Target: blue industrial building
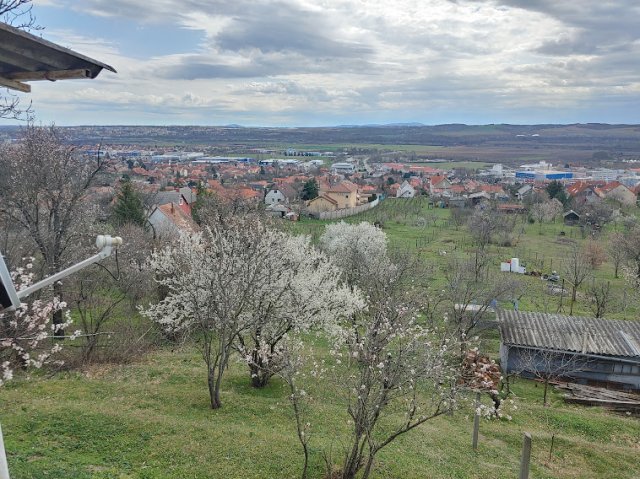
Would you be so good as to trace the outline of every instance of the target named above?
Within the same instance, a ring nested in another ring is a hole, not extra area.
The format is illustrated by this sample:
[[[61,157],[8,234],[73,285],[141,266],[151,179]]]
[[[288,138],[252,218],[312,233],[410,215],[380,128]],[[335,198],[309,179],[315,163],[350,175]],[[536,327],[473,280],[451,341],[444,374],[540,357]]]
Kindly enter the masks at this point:
[[[549,171],[517,171],[515,175],[516,179],[535,180],[543,181],[544,180],[554,180],[573,179],[573,172]]]

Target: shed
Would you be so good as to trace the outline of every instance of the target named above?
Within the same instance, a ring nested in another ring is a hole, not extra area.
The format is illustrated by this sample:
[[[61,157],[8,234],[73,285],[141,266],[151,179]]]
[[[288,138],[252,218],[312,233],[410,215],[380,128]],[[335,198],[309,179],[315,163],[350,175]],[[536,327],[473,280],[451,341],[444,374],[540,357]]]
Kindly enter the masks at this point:
[[[27,93],[31,91],[31,86],[23,82],[42,80],[52,81],[68,79],[95,78],[104,68],[115,73],[115,68],[108,65],[6,24],[0,21],[0,86]]]
[[[570,210],[563,214],[563,220],[565,225],[570,225],[568,226],[577,225],[580,221],[580,215],[573,210]]]
[[[640,391],[640,321],[630,320],[614,320],[520,311],[500,310],[497,315],[501,333],[500,357],[503,371],[507,373],[520,373],[519,360],[523,355],[551,353],[561,357],[574,356],[584,361],[584,366],[571,373],[571,379],[577,383],[608,387],[627,390]]]

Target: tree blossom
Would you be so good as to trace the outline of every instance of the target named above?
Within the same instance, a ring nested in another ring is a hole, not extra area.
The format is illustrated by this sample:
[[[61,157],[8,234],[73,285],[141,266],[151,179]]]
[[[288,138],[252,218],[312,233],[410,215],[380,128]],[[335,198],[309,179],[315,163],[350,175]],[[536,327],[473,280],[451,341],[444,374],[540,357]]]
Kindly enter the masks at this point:
[[[263,387],[272,375],[278,372],[281,365],[282,348],[280,344],[284,336],[292,332],[303,333],[313,330],[326,330],[335,328],[338,320],[345,318],[364,307],[364,302],[358,293],[340,282],[341,270],[312,245],[308,237],[291,235],[273,230],[266,230],[258,241],[264,242],[270,253],[265,259],[259,280],[254,285],[252,311],[253,317],[248,328],[238,334],[237,349],[248,362],[253,386]]]
[[[291,331],[307,331],[314,327],[330,324],[341,308],[346,315],[363,305],[355,293],[339,284],[339,271],[322,255],[313,249],[307,238],[292,238],[284,233],[269,229],[258,216],[235,216],[204,230],[202,234],[182,236],[177,243],[155,254],[151,260],[159,281],[168,291],[167,297],[143,312],[168,331],[192,331],[201,343],[203,357],[207,365],[211,408],[220,407],[220,388],[223,375],[233,350],[239,350],[247,361],[257,382],[266,381],[279,367],[280,349],[279,342]]]
[[[0,310],[0,387],[13,378],[15,369],[38,369],[50,363],[61,364],[61,361],[54,361],[53,356],[61,350],[62,346],[58,343],[51,345],[49,340],[60,331],[72,323],[66,303],[55,297],[51,300],[37,300],[22,303],[15,311]],[[20,267],[11,273],[12,279],[16,285],[17,290],[25,289],[33,283],[34,277],[32,259],[24,268]],[[60,312],[66,320],[56,325],[52,323],[53,314]],[[75,338],[76,333],[70,337]]]
[[[320,239],[321,248],[341,267],[350,285],[356,284],[363,289],[366,289],[366,283],[373,280],[385,274],[394,267],[387,253],[387,240],[386,235],[382,230],[367,222],[362,222],[356,225],[342,222],[327,225],[323,234]]]

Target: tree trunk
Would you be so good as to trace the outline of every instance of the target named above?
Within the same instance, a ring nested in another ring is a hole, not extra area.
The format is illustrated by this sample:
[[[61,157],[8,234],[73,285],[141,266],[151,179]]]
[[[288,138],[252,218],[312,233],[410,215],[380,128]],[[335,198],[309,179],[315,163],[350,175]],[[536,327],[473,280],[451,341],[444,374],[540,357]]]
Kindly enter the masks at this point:
[[[62,310],[59,310],[53,313],[53,324],[55,328],[54,333],[54,338],[60,339],[64,339],[65,333],[64,328],[55,326],[61,325],[65,322]],[[54,294],[61,302],[63,294],[62,285],[57,282],[53,285]]]
[[[360,448],[360,444],[361,436],[354,437],[354,443],[351,451],[347,458],[346,457],[345,465],[342,472],[342,479],[354,479],[356,475],[360,468],[361,461]]]
[[[217,409],[221,407],[220,394],[220,382],[216,380],[216,376],[214,371],[210,371],[208,375],[208,386],[210,397],[210,405],[211,409]]]
[[[362,477],[362,479],[368,479],[370,475],[372,468],[374,460],[374,452],[370,451],[369,454],[365,468]]]
[[[254,351],[252,354],[252,360],[249,365],[249,369],[251,381],[252,386],[256,388],[261,388],[265,387],[268,383],[273,374],[268,371],[264,364],[263,360],[259,357],[258,353]]]
[[[545,378],[544,383],[543,404],[544,406],[548,406],[547,397],[549,380]]]

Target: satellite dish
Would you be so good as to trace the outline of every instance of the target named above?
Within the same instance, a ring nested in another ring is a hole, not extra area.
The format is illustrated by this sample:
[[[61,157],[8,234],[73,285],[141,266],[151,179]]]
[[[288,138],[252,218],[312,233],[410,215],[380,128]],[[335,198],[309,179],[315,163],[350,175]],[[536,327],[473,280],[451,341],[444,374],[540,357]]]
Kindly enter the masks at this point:
[[[21,303],[16,291],[10,274],[4,261],[4,257],[0,254],[0,304],[4,309],[13,308],[18,308]]]

